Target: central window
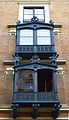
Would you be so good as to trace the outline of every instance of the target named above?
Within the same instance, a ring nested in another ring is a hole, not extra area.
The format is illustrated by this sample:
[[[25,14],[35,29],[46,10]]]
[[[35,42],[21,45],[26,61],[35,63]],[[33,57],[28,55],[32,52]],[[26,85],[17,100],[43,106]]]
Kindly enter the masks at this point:
[[[20,30],[20,38],[19,45],[51,45],[50,34],[50,30],[42,29],[36,30],[36,33],[34,37],[34,30],[28,29],[22,29],[24,30]]]

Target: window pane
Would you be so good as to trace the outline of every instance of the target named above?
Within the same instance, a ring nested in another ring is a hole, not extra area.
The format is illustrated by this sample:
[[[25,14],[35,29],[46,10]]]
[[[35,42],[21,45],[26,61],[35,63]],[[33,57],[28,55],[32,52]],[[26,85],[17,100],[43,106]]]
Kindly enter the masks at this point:
[[[20,45],[33,45],[33,37],[28,37],[30,36],[26,37],[20,37]]]
[[[32,92],[33,90],[33,71],[29,70],[19,70],[18,73],[17,88],[17,91],[20,92]]]
[[[44,16],[42,15],[35,14],[35,15],[39,20],[44,21]]]
[[[43,30],[45,29],[41,30],[43,29],[37,31],[37,36],[50,36],[50,30]]]
[[[31,9],[24,9],[24,15],[28,14],[26,15],[30,14],[28,15],[33,14],[33,10]]]
[[[40,21],[44,21],[44,8],[37,7],[39,8],[35,7],[26,7],[28,8],[24,8],[24,21],[30,21],[32,17],[33,19],[33,16],[37,16],[38,17]]]
[[[27,29],[29,30],[25,29],[24,30],[20,30],[20,36],[33,36],[33,30],[31,30]]]
[[[40,45],[51,45],[50,37],[37,37],[37,44]]]
[[[35,14],[41,14],[39,15],[43,14],[43,10],[45,9],[35,9]]]
[[[24,15],[24,21],[32,20],[30,19],[33,18],[33,15]]]

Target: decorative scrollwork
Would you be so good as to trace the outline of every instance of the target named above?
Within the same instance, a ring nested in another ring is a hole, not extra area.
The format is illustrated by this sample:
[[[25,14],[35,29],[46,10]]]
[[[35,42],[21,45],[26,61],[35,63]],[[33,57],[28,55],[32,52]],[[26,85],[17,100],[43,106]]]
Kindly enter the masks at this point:
[[[16,104],[13,104],[12,107],[13,111],[12,115],[13,119],[17,119],[16,118],[18,115],[17,111],[17,107],[20,105]]]
[[[15,65],[19,63],[20,60],[22,60],[22,57],[18,56],[12,55],[14,59],[14,63]]]
[[[35,16],[32,16],[34,17],[31,19],[31,22],[36,22],[40,20]]]
[[[19,20],[15,23],[18,25],[22,22]]]
[[[32,63],[37,63],[35,62],[39,63],[40,61],[39,57],[36,55],[34,55],[31,60]]]
[[[40,104],[33,104],[32,107],[33,105],[32,116],[35,120],[36,116],[37,118],[39,114],[38,115],[39,111],[39,108]]]
[[[60,112],[60,108],[63,106],[60,104],[55,104],[54,107],[52,114],[52,117],[55,119],[59,116]]]
[[[56,63],[56,60],[59,55],[57,54],[53,54],[53,55],[49,57],[54,64]]]

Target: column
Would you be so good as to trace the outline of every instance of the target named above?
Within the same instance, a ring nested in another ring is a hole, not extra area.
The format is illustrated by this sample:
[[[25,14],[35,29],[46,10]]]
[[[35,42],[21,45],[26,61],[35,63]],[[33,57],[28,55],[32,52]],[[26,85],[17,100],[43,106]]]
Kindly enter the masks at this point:
[[[37,71],[34,71],[34,92],[38,92],[38,86],[37,75]]]
[[[54,68],[53,74],[54,86],[54,92],[57,93],[58,91],[58,87],[57,80],[56,69]]]
[[[57,81],[56,68],[56,58],[59,56],[56,54],[57,55],[53,54],[53,56],[51,56],[52,65],[54,65],[53,75],[54,87],[54,93],[55,97],[54,95],[56,101],[57,99],[58,101],[58,86]]]
[[[38,83],[37,78],[37,71],[34,71],[34,100],[37,101],[37,99],[38,93],[37,95],[38,90],[38,86],[37,81]]]
[[[16,95],[17,89],[17,85],[18,75],[17,71],[15,71],[14,76],[14,83],[13,81],[14,86],[13,90],[14,94],[13,92],[14,96],[14,100],[16,100],[16,97],[17,93]]]
[[[33,41],[34,47],[34,51],[37,51],[37,46],[36,48],[37,42],[37,35],[36,37],[37,33],[36,29],[34,30],[33,31]]]

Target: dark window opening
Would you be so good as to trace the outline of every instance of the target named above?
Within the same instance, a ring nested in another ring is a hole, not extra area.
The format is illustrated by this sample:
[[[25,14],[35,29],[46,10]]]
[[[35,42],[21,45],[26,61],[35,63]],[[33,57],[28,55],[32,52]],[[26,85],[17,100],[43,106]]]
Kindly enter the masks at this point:
[[[51,91],[53,90],[53,74],[52,70],[48,69],[40,69],[42,70],[38,70],[38,92],[42,92]]]

